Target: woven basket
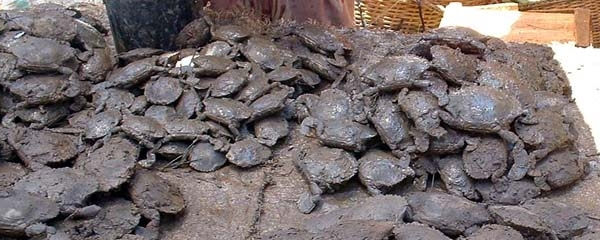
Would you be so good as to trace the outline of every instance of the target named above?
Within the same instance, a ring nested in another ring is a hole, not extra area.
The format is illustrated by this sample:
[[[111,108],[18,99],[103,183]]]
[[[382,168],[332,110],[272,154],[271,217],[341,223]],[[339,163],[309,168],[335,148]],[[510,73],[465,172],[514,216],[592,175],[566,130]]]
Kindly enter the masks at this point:
[[[593,44],[594,47],[599,48],[600,46],[600,0],[549,0],[545,1],[523,4],[519,4],[519,10],[522,11],[571,11],[577,8],[582,8],[589,9],[591,13]]]
[[[437,28],[443,16],[443,10],[436,5],[446,6],[451,2],[461,2],[464,6],[485,5],[498,2],[498,0],[422,0],[421,8],[416,0],[360,0],[355,2],[355,19],[358,26],[370,28],[380,28],[401,31],[405,33],[413,33],[423,31],[428,29]]]

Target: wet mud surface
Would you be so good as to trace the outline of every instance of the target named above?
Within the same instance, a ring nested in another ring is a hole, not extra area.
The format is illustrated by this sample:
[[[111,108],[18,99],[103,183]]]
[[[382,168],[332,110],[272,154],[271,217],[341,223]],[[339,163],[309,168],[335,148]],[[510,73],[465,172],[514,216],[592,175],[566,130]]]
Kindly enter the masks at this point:
[[[574,102],[566,77],[547,46],[506,43],[463,28],[445,28],[414,35],[354,29],[332,29],[311,24],[285,23],[268,24],[242,17],[213,16],[192,22],[178,37],[179,52],[166,52],[154,49],[139,49],[113,56],[103,23],[87,10],[46,4],[24,12],[0,11],[0,174],[0,239],[92,240],[97,239],[490,239],[597,239],[598,207],[575,195],[595,187],[588,179],[598,178],[594,144]]]

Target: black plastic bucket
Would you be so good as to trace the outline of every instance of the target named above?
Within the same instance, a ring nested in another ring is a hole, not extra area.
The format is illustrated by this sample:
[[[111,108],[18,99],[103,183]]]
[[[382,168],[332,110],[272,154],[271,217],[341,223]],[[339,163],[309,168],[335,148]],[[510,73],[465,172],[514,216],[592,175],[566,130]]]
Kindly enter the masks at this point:
[[[187,24],[193,20],[192,13],[192,4],[193,0],[103,0],[107,10],[107,14],[109,18],[117,52],[123,52],[138,48],[155,48],[167,50],[173,50],[176,48],[175,43],[175,39],[177,35]]]

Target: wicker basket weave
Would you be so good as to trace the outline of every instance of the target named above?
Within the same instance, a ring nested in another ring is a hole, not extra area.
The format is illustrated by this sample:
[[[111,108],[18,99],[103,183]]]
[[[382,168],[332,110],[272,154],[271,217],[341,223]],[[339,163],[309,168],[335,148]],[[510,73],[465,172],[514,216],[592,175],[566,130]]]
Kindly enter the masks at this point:
[[[416,0],[360,0],[355,2],[355,19],[357,25],[370,28],[379,28],[397,30],[407,33],[413,33],[428,29],[437,28],[443,16],[443,10],[436,5],[446,6],[451,2],[461,2],[464,6],[485,5],[498,2],[498,0],[421,0],[422,3],[420,8]]]
[[[543,10],[544,11],[569,11],[573,10],[577,8],[582,8],[589,9],[591,13],[593,44],[594,47],[599,48],[600,46],[600,0],[546,0],[548,1],[535,2],[524,4],[519,4],[519,10],[522,11]]]

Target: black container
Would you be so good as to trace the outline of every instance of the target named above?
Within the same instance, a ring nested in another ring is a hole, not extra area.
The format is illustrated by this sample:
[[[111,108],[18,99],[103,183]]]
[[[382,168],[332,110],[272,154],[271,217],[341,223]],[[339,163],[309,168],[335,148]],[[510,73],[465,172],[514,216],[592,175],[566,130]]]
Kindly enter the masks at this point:
[[[106,7],[115,43],[116,51],[123,52],[138,48],[155,48],[167,50],[173,50],[176,48],[175,43],[175,39],[177,35],[187,24],[193,20],[192,13],[192,4],[193,0],[103,0]]]

